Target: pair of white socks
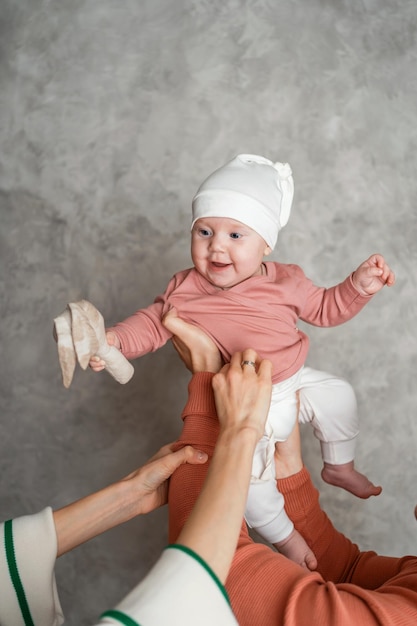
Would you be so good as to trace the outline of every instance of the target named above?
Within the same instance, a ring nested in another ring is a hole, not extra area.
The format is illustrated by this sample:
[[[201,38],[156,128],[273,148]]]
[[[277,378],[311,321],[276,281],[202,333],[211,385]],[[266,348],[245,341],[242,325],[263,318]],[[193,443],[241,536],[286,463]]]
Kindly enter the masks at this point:
[[[92,356],[97,356],[106,361],[106,369],[120,384],[125,384],[132,378],[134,371],[132,364],[126,359],[118,349],[107,344],[104,320],[100,312],[88,300],[82,300],[78,302],[68,304],[66,308],[54,321],[55,333],[57,342],[59,359],[64,385],[67,389],[71,385],[77,361],[82,369],[86,369]]]

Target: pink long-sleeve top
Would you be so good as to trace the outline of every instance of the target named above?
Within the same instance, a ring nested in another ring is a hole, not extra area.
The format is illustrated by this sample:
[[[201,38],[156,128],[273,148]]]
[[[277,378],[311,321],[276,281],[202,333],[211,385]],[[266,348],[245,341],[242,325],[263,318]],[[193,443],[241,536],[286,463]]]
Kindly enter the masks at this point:
[[[290,377],[305,363],[309,345],[308,336],[296,327],[299,319],[314,326],[329,327],[344,323],[356,315],[371,298],[363,296],[355,289],[350,276],[338,285],[328,288],[316,286],[297,265],[266,262],[266,275],[252,277],[227,290],[218,290],[193,268],[182,271],[174,275],[163,294],[157,297],[152,305],[142,309],[110,329],[117,334],[121,344],[121,351],[130,360],[161,348],[172,336],[162,324],[163,315],[172,307],[176,308],[180,317],[201,327],[215,342],[227,363],[236,351],[241,351],[249,347],[254,348],[262,358],[270,359],[273,364],[273,382],[277,383]]]

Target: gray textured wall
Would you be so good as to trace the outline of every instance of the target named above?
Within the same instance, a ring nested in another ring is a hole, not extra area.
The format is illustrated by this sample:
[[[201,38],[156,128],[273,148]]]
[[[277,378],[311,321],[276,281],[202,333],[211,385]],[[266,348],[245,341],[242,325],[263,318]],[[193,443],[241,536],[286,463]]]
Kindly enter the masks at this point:
[[[318,0],[174,0],[67,0],[1,0],[0,131],[0,242],[1,336],[0,508],[2,518],[67,503],[129,472],[178,433],[188,377],[170,346],[135,362],[135,378],[124,388],[105,375],[78,371],[70,391],[62,388],[51,320],[71,301],[86,297],[98,306],[109,325],[150,302],[174,272],[189,265],[189,203],[202,178],[239,152],[252,152],[292,163],[296,186],[293,214],[273,258],[300,264],[317,283],[328,285],[338,282],[373,252],[383,252],[398,275],[395,288],[383,291],[355,320],[337,329],[313,331],[309,364],[346,376],[356,388],[363,423],[356,464],[384,487],[383,495],[365,502],[320,482],[320,448],[308,429],[303,431],[306,460],[323,494],[323,503],[338,526],[364,547],[394,555],[415,552],[417,528],[412,512],[417,499],[416,481],[416,286],[417,238],[416,201],[417,6],[413,0],[365,0],[361,2]],[[57,573],[69,625],[83,626],[121,597],[147,570],[165,543],[166,511],[159,511],[95,540],[61,559]]]

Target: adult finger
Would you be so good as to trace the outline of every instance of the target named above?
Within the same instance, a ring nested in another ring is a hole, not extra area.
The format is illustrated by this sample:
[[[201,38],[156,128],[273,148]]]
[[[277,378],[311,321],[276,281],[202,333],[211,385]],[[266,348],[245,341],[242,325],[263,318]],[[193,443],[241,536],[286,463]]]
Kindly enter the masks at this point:
[[[204,463],[207,459],[207,454],[188,445],[174,451],[175,442],[167,444],[160,448],[160,450],[155,453],[148,462],[149,463],[165,458],[169,464],[173,459],[174,466],[178,461],[178,466],[185,462],[194,463]]]
[[[206,462],[209,456],[204,452],[196,449],[188,445],[173,452],[171,451],[153,462],[153,465],[161,471],[165,478],[167,478],[181,465],[185,463],[196,464],[202,464]]]

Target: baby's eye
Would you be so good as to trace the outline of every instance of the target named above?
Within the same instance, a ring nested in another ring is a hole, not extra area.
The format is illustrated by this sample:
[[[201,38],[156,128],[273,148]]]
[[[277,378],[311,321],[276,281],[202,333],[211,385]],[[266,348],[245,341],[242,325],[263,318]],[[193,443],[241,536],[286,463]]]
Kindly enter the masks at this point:
[[[242,235],[240,233],[234,232],[229,234],[232,239],[240,239]]]
[[[206,229],[200,228],[198,232],[200,236],[205,237],[209,237],[211,235],[211,231],[210,231]]]

